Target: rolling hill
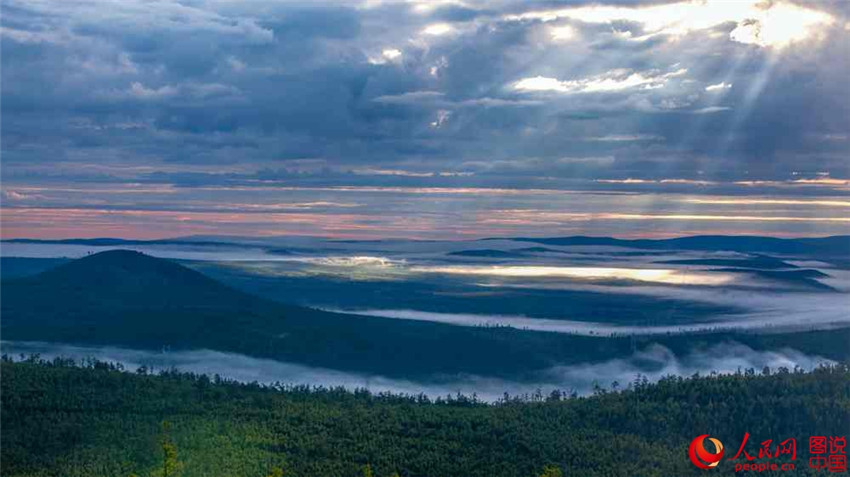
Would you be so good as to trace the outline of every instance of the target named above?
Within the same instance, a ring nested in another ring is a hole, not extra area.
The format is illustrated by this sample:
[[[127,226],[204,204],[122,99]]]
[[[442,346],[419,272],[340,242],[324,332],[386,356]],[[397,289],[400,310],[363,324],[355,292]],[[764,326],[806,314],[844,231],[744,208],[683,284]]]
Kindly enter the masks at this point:
[[[236,290],[174,262],[128,251],[114,250],[87,256],[33,276],[3,281],[2,330],[4,340],[39,341],[95,345],[111,345],[158,350],[166,348],[172,350],[205,348],[351,371],[408,377],[462,372],[515,376],[564,362],[630,352],[628,340],[605,340],[502,328],[474,328],[415,321],[345,315],[273,302]]]
[[[725,341],[738,341],[756,349],[790,348],[838,360],[848,359],[848,330],[760,335],[724,333],[705,335],[636,337],[592,337],[522,330],[504,327],[468,327],[418,321],[339,314],[279,303],[239,291],[174,262],[121,250],[103,252],[66,263],[40,274],[2,281],[3,297],[0,307],[3,340],[116,346],[153,350],[210,349],[358,373],[420,380],[439,379],[448,375],[469,374],[530,381],[554,366],[630,357],[634,351],[658,342],[678,354]]]
[[[136,251],[122,250],[112,250],[91,255],[59,265],[40,274],[34,279],[25,279],[8,283],[17,298],[21,292],[40,295],[51,294],[55,299],[50,301],[61,304],[64,311],[108,309],[119,307],[125,310],[151,310],[174,309],[187,311],[192,310],[215,310],[223,312],[243,311],[257,307],[260,301],[251,296],[234,290],[200,273],[171,261],[155,258]],[[51,302],[28,302],[27,307],[52,306]]]

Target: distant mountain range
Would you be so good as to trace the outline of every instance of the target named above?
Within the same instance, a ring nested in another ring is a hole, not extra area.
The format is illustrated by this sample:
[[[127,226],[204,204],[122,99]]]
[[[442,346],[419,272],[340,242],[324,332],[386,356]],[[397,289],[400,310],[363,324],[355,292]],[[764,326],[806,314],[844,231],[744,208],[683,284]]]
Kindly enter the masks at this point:
[[[610,237],[575,236],[561,237],[499,237],[480,239],[480,241],[509,240],[555,246],[606,246],[648,250],[731,251],[747,253],[810,254],[823,254],[833,256],[850,256],[850,235],[845,235],[816,238],[780,238],[760,236],[739,236],[706,235],[664,239],[621,239]],[[234,245],[275,247],[275,240],[267,238],[191,236],[168,239],[146,240],[131,240],[115,238],[67,239],[8,239],[0,241],[10,243],[54,244],[101,246],[182,245],[209,246],[219,246]],[[383,243],[388,241],[372,240],[335,240],[328,243]],[[396,244],[404,240],[390,240]],[[416,244],[422,241],[409,241]]]
[[[577,236],[554,238],[540,238],[516,237],[511,240],[558,246],[609,246],[653,250],[729,251],[748,253],[809,254],[821,254],[841,256],[850,255],[850,236],[834,236],[818,238],[793,238],[789,239],[757,236],[711,236],[707,235],[665,239],[620,239],[608,237],[599,237]]]

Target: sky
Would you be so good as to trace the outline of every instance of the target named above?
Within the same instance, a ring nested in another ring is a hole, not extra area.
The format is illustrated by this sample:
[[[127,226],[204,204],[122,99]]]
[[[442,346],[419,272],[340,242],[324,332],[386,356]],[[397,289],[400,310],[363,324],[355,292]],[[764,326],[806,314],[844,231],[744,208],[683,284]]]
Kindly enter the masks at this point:
[[[0,167],[2,238],[55,238],[88,237],[160,238],[193,235],[297,235],[348,238],[468,239],[492,236],[593,235],[656,237],[715,233],[787,236],[850,234],[850,94],[850,2],[736,1],[635,2],[477,1],[100,0],[3,0],[0,21]]]

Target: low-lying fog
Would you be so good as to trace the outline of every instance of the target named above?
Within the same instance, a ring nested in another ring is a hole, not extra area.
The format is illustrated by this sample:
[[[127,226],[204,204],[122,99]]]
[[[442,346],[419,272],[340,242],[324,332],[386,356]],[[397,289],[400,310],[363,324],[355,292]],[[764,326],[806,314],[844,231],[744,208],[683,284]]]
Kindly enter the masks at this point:
[[[768,296],[751,293],[726,292],[725,303],[747,306],[751,312],[726,316],[715,316],[710,322],[661,326],[639,326],[559,319],[530,318],[521,316],[445,313],[400,309],[362,309],[354,310],[326,309],[332,311],[356,315],[435,322],[463,326],[506,326],[520,329],[592,336],[655,335],[751,330],[763,332],[778,332],[832,329],[850,326],[850,302],[845,294],[772,294]]]
[[[641,375],[654,382],[667,375],[691,376],[695,373],[734,373],[752,368],[759,372],[766,366],[774,370],[780,367],[810,369],[833,362],[817,356],[809,356],[791,349],[772,351],[757,351],[738,343],[720,343],[704,351],[695,352],[679,357],[663,346],[655,345],[628,358],[552,368],[525,382],[510,381],[471,375],[444,377],[428,382],[418,382],[318,368],[209,350],[184,351],[161,353],[112,347],[87,347],[35,342],[4,342],[0,343],[1,352],[18,359],[23,355],[39,354],[44,360],[56,357],[72,358],[78,361],[87,358],[120,363],[131,372],[141,366],[161,370],[173,367],[185,372],[220,376],[244,382],[303,384],[314,386],[342,386],[349,389],[366,388],[373,392],[385,392],[415,394],[424,393],[432,398],[452,394],[477,395],[480,399],[491,402],[500,399],[506,392],[512,395],[529,395],[539,390],[545,395],[555,389],[585,395],[591,393],[596,385],[610,389],[615,381],[623,388]]]
[[[261,282],[268,298],[349,313],[354,321],[362,315],[437,322],[463,326],[510,326],[521,329],[599,336],[742,330],[773,331],[827,329],[850,326],[850,270],[839,262],[822,261],[815,257],[767,257],[763,255],[722,252],[651,251],[608,247],[529,247],[528,243],[505,240],[482,242],[370,242],[350,243],[294,238],[287,241],[218,245],[149,245],[114,247],[56,244],[3,243],[3,257],[76,257],[110,248],[131,248],[163,258],[203,261],[184,263],[235,286]],[[827,360],[792,350],[755,351],[737,343],[720,343],[707,350],[677,357],[659,345],[624,359],[553,368],[523,383],[470,375],[445,377],[425,383],[348,373],[207,350],[160,353],[106,347],[94,348],[38,343],[3,342],[3,354],[39,353],[44,357],[89,357],[120,362],[130,369],[143,365],[224,376],[235,380],[368,388],[373,391],[437,394],[474,393],[486,400],[496,400],[505,393],[522,394],[558,389],[586,394],[597,384],[608,388],[614,380],[625,386],[640,374],[654,381],[667,374],[686,375],[765,367],[812,368]],[[716,312],[706,316],[693,316],[687,307],[683,313],[694,320],[666,321],[662,312],[657,320],[628,323],[613,314],[640,309],[652,313],[646,302],[621,298],[625,295],[663,300],[736,307],[736,313]],[[532,295],[512,303],[514,310],[501,315],[475,311],[495,308],[478,305],[490,294],[514,292],[521,289],[594,292],[596,301],[582,309],[592,309],[591,319],[576,316],[575,295],[565,294],[542,304]],[[535,317],[521,315],[530,306],[538,307]],[[605,306],[616,295],[619,308]]]

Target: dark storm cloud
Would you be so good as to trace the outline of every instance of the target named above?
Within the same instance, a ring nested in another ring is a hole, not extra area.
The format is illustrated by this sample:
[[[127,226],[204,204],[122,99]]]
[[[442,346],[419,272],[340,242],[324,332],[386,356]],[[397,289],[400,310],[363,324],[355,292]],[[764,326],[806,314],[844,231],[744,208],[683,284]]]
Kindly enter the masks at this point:
[[[642,8],[663,6],[671,2],[436,2],[239,2],[227,0],[101,2],[94,0],[4,1],[2,21],[2,178],[6,187],[79,182],[169,184],[181,187],[220,185],[247,187],[268,183],[313,186],[501,187],[742,194],[847,194],[848,157],[850,106],[844,83],[850,77],[848,11],[846,2],[764,4],[771,16],[741,2],[712,10],[714,3],[692,3],[646,15]],[[800,180],[816,180],[802,189],[789,186]],[[691,16],[670,20],[679,11]]]
[[[800,169],[846,176],[847,128],[848,104],[840,89],[848,71],[845,18],[839,4],[824,5],[836,18],[819,43],[801,41],[779,53],[728,40],[735,23],[722,23],[672,39],[663,34],[635,42],[634,37],[649,34],[639,21],[586,22],[569,16],[550,22],[536,18],[509,20],[506,15],[561,8],[572,3],[464,5],[456,4],[313,5],[300,3],[258,7],[226,2],[127,2],[123,4],[11,2],[4,14],[3,71],[4,151],[9,159],[44,163],[75,155],[69,148],[91,153],[105,147],[121,149],[121,160],[148,164],[151,154],[169,162],[271,161],[313,156],[346,164],[391,163],[421,156],[445,167],[473,161],[612,156],[618,159],[579,175],[606,177],[641,171],[649,177],[665,172],[691,177],[704,169],[701,161],[712,160],[737,177],[751,174],[780,178]],[[687,74],[618,90],[572,94],[521,92],[511,86],[521,79],[541,76],[560,81],[604,80],[612,71],[645,76],[669,74],[679,68]],[[583,140],[607,135],[654,135],[664,142]],[[571,28],[573,38],[554,42],[549,29],[553,26]],[[732,88],[709,95],[704,89],[713,82],[732,84]],[[663,166],[647,169],[642,166],[665,157]],[[233,158],[233,142],[243,155]],[[427,26],[444,25],[429,35]],[[211,140],[197,137],[211,134],[222,136]],[[631,7],[631,1],[610,4]]]

